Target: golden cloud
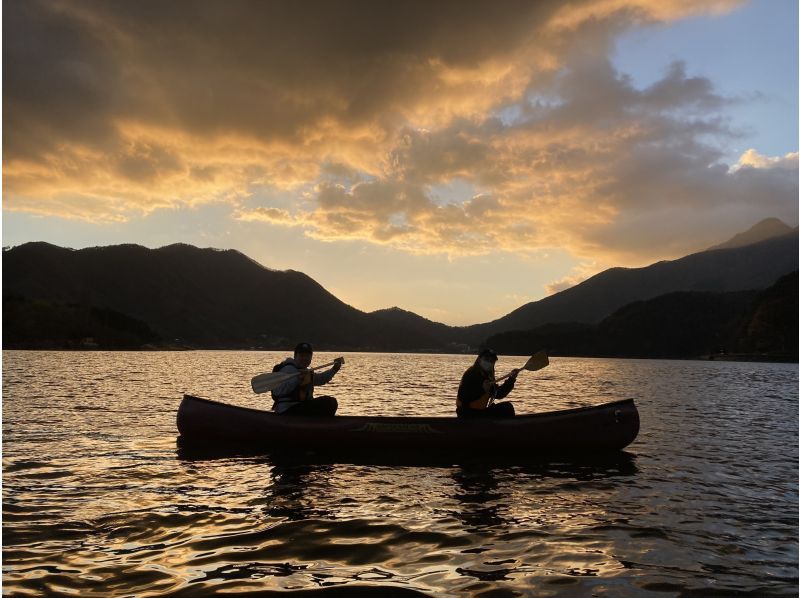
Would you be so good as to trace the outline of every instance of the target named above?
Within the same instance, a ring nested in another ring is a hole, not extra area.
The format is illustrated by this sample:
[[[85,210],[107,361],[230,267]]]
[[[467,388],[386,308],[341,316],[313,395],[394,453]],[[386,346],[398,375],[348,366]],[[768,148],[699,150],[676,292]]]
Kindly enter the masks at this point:
[[[33,0],[5,6],[4,209],[96,221],[120,221],[177,206],[225,202],[233,219],[302,228],[310,237],[331,241],[358,239],[423,254],[471,255],[500,250],[532,253],[548,247],[566,247],[581,259],[629,264],[686,250],[690,231],[701,245],[731,218],[796,215],[797,158],[774,162],[752,153],[730,170],[719,163],[720,151],[701,140],[706,136],[734,137],[717,113],[726,103],[707,78],[689,76],[679,62],[649,88],[637,89],[606,58],[615,35],[629,27],[734,9],[738,1],[588,0],[565,3],[516,0],[367,3],[344,0],[333,2],[188,1],[115,3],[69,0],[50,2]],[[475,190],[442,203],[433,190],[457,179],[467,181]],[[262,190],[276,190],[295,199],[295,206],[269,205]]]
[[[649,0],[599,0],[595,2],[569,2],[564,4],[552,19],[551,26],[557,29],[574,29],[589,21],[597,20],[602,21],[611,18],[624,18],[639,22],[667,22],[701,14],[724,14],[742,5],[747,0],[709,0],[702,2],[691,0],[673,0],[661,2]]]
[[[732,172],[744,168],[769,169],[775,168],[792,169],[796,170],[798,167],[798,152],[792,152],[788,153],[783,156],[772,157],[759,154],[756,150],[751,148],[742,154],[736,164],[732,168]]]

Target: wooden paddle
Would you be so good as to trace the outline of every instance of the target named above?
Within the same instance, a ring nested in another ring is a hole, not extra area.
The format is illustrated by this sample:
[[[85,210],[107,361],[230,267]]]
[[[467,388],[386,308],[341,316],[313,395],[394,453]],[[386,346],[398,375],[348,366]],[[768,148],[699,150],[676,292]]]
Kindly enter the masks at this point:
[[[303,375],[308,371],[312,372],[316,370],[334,365],[339,359],[344,365],[344,357],[339,357],[334,361],[305,370],[290,373],[272,372],[258,375],[252,378],[251,383],[254,392],[259,394],[269,391],[294,378]]]
[[[539,351],[530,357],[529,359],[520,370],[536,371],[549,365],[549,360],[545,351]],[[495,384],[509,377],[513,374],[514,370],[499,378],[495,378]],[[494,397],[490,397],[486,407],[491,406],[494,401]]]
[[[549,361],[547,353],[544,351],[539,351],[530,357],[528,361],[524,365],[521,370],[535,371],[543,368],[549,365]],[[496,383],[501,381],[511,376],[513,371],[499,378],[494,379]]]

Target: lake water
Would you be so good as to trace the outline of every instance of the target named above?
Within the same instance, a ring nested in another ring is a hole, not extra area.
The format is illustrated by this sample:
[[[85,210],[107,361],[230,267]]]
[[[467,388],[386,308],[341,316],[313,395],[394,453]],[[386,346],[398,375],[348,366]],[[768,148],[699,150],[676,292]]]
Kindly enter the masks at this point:
[[[269,402],[249,389],[249,379],[279,361],[284,354],[257,352],[3,352],[3,591],[5,595],[189,596],[296,589],[348,594],[380,591],[402,595],[669,596],[718,595],[797,596],[798,583],[798,364],[782,364],[553,358],[548,369],[523,373],[510,396],[521,414],[635,398],[641,417],[641,434],[625,453],[597,462],[494,463],[480,460],[437,466],[331,462],[309,455],[288,462],[270,455],[188,459],[176,449],[175,415],[183,391],[244,406],[269,407]],[[451,414],[458,380],[473,358],[465,355],[345,354],[346,365],[324,392],[339,397],[340,414]],[[524,358],[500,357],[498,374],[524,363]],[[325,363],[335,355],[317,354],[314,363]]]

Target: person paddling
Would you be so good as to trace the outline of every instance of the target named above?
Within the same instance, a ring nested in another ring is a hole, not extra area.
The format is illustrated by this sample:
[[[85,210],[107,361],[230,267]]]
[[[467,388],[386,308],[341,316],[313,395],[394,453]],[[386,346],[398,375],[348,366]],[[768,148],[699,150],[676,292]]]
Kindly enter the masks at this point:
[[[493,403],[494,400],[500,400],[506,397],[513,388],[520,369],[513,370],[504,383],[498,387],[495,381],[495,365],[498,358],[496,352],[490,349],[484,349],[479,354],[474,364],[466,370],[462,377],[457,394],[456,410],[458,418],[491,417],[512,417],[516,414],[511,402]]]
[[[297,376],[272,389],[273,409],[276,413],[287,415],[326,416],[334,416],[338,407],[338,402],[334,397],[330,396],[313,397],[314,387],[326,384],[335,376],[342,366],[343,359],[337,357],[332,368],[323,372],[313,372],[308,370],[313,357],[313,349],[309,343],[302,342],[295,347],[293,358],[288,358],[273,368],[273,372],[288,373],[298,372]]]

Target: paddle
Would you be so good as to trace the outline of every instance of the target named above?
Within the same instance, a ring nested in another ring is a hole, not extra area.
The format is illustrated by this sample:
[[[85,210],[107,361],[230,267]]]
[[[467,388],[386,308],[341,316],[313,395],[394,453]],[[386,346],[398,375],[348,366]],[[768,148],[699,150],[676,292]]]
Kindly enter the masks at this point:
[[[549,360],[545,351],[539,351],[530,357],[529,359],[520,370],[536,371],[549,365]],[[499,378],[495,378],[495,384],[509,377],[513,374],[514,370]],[[494,402],[494,398],[490,397],[487,404],[487,409]]]
[[[286,373],[276,372],[266,373],[258,375],[252,378],[251,383],[254,392],[259,394],[269,391],[294,378],[302,375],[308,371],[313,371],[333,365],[340,360],[344,365],[344,358],[340,356],[337,360],[305,370],[297,372]]]
[[[549,360],[546,351],[539,351],[530,357],[528,361],[524,365],[521,370],[535,371],[543,368],[549,365]],[[513,371],[499,378],[494,379],[496,383],[501,381],[511,376]]]

